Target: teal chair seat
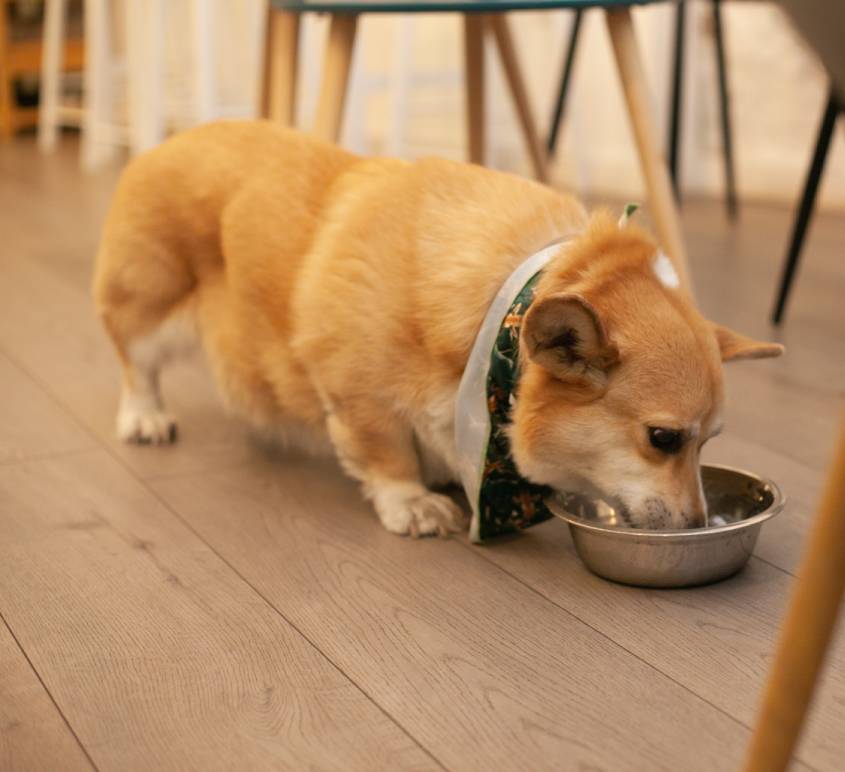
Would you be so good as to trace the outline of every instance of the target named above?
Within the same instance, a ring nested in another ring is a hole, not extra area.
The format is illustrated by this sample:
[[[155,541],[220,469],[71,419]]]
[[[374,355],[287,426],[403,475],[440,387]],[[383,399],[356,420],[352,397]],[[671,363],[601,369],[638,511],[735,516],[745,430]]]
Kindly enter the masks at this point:
[[[423,13],[438,12],[493,13],[524,10],[573,9],[626,7],[651,4],[663,0],[448,0],[433,0],[429,1],[411,0],[298,0],[271,0],[271,4],[275,9],[299,12],[354,13]]]

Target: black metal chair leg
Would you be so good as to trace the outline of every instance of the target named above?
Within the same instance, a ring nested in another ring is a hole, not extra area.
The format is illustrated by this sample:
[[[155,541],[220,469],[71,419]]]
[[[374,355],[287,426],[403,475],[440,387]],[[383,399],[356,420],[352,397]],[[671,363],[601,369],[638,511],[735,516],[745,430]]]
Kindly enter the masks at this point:
[[[686,4],[683,0],[676,4],[675,31],[675,39],[673,59],[673,74],[670,113],[669,142],[669,152],[668,165],[676,200],[680,201],[678,163],[681,117],[681,99],[683,84],[683,69],[685,41],[685,26]]]
[[[713,0],[713,15],[721,115],[721,123],[726,194],[726,200],[729,217],[733,220],[737,215],[737,201],[733,153],[733,148],[727,75],[727,68],[724,41],[721,6],[721,0]]]
[[[583,9],[577,9],[570,32],[569,40],[555,109],[547,140],[548,153],[550,157],[555,153],[567,95],[583,13]]]
[[[815,199],[829,148],[831,138],[837,116],[842,107],[831,89],[824,113],[813,157],[806,181],[788,252],[772,317],[773,324],[777,325],[781,323],[785,307],[797,267],[805,235],[813,210]]]

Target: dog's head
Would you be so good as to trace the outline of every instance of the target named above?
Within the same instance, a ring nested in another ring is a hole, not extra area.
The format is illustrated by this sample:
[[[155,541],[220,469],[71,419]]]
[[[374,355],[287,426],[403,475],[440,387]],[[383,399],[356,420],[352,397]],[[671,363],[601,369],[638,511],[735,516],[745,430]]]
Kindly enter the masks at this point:
[[[706,511],[699,471],[700,447],[721,430],[723,397],[722,362],[735,359],[772,357],[782,353],[782,346],[754,341],[704,319],[695,308],[669,262],[643,230],[634,226],[619,227],[606,215],[598,215],[582,236],[566,245],[543,274],[534,301],[525,316],[521,336],[521,369],[511,429],[512,451],[521,475],[559,490],[590,493],[614,502],[631,525],[652,529],[702,526]]]

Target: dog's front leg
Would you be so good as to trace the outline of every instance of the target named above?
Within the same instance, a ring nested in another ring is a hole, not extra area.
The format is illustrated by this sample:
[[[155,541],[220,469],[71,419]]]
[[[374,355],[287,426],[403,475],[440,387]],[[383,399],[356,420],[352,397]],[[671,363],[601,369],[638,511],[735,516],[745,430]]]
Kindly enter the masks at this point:
[[[429,490],[422,482],[420,464],[414,444],[412,428],[403,418],[366,405],[345,405],[332,410],[328,417],[328,429],[339,459],[348,473],[363,483],[365,493],[371,500],[384,527],[391,532],[415,536],[431,534],[446,535],[450,532],[458,532],[463,528],[464,512],[449,497]]]

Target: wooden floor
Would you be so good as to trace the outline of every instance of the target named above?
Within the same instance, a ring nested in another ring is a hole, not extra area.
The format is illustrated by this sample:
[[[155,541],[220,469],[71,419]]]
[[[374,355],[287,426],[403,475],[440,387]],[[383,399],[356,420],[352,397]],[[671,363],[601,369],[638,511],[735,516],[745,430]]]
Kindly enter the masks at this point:
[[[224,415],[201,368],[176,370],[164,383],[171,407],[180,419],[181,441],[170,448],[123,447],[111,435],[119,380],[114,358],[95,320],[87,291],[92,258],[115,173],[81,177],[73,148],[44,160],[29,140],[0,149],[0,770],[426,769],[477,770],[735,770],[741,762],[829,452],[845,387],[845,217],[820,216],[814,225],[783,338],[789,353],[781,360],[729,365],[729,430],[708,448],[707,458],[757,469],[781,483],[791,500],[784,514],[767,527],[747,571],[724,583],[690,591],[650,591],[613,585],[588,574],[575,556],[566,527],[555,521],[481,549],[462,539],[413,541],[388,535],[336,466],[284,455],[256,444],[240,422]],[[755,335],[773,336],[765,322],[792,216],[786,209],[747,207],[738,226],[728,225],[717,202],[688,203],[683,220],[701,303],[710,316]],[[840,630],[794,769],[841,770],[845,756],[845,640]]]

